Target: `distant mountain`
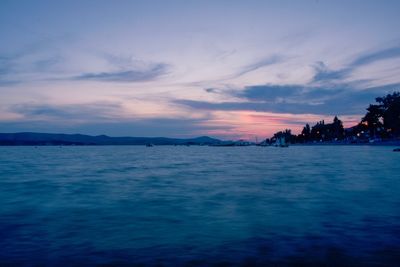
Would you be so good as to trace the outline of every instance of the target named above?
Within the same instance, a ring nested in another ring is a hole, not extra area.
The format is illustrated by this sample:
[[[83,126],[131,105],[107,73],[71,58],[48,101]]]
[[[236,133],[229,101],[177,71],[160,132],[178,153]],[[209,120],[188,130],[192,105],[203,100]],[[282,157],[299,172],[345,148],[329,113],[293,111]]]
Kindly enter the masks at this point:
[[[185,139],[158,137],[111,137],[104,135],[94,136],[78,134],[56,134],[42,133],[23,132],[19,133],[0,133],[0,145],[78,145],[144,145],[148,144],[159,145],[208,145],[220,143],[220,140],[205,136],[195,138]]]

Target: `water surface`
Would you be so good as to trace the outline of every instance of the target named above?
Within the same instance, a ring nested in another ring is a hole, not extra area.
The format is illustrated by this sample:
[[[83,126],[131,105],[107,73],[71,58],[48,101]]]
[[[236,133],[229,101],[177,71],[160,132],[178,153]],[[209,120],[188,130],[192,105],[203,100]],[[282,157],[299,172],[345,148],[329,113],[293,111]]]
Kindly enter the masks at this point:
[[[82,147],[0,147],[0,265],[23,266],[85,265],[204,266],[214,265],[221,266],[398,266],[400,259],[400,154],[392,152],[392,147],[344,146],[299,146],[286,148],[258,147],[196,147],[87,146]]]

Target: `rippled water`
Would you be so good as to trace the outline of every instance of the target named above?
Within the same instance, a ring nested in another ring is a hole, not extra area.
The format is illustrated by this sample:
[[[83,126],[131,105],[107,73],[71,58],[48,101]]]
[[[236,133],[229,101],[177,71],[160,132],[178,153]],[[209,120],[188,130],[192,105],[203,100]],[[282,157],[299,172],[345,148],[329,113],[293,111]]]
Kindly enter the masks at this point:
[[[400,262],[400,154],[392,152],[392,147],[342,146],[301,146],[285,148],[239,147],[168,147],[104,146],[96,147],[0,147],[0,265],[41,266],[66,265],[70,266],[97,265],[204,266],[212,265],[225,266],[267,266],[399,266]]]

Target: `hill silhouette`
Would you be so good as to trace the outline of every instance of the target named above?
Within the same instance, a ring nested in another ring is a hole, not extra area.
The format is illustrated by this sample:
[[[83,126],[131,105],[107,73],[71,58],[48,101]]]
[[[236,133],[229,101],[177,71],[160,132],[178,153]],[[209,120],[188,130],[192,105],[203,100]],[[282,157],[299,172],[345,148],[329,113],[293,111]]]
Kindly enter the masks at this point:
[[[80,134],[58,134],[44,133],[22,132],[20,133],[0,133],[0,145],[78,145],[144,145],[148,144],[159,145],[207,145],[221,142],[220,140],[206,136],[184,139],[160,137],[112,137],[105,135],[92,136]]]

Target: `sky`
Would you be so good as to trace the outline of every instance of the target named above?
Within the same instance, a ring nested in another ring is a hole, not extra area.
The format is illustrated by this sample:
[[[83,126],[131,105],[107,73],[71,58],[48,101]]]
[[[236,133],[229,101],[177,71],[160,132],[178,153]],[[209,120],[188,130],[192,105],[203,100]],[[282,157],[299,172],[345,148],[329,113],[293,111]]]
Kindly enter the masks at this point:
[[[307,0],[295,1],[182,0],[110,1],[93,0],[79,1],[14,1],[1,0],[0,5],[0,132],[21,132],[78,133],[96,135],[190,137],[207,135],[224,139],[246,139],[267,138],[277,131],[288,128],[298,134],[306,122],[312,124],[323,119],[328,123],[337,114],[347,128],[357,123],[375,98],[400,89],[400,1],[348,1]]]

